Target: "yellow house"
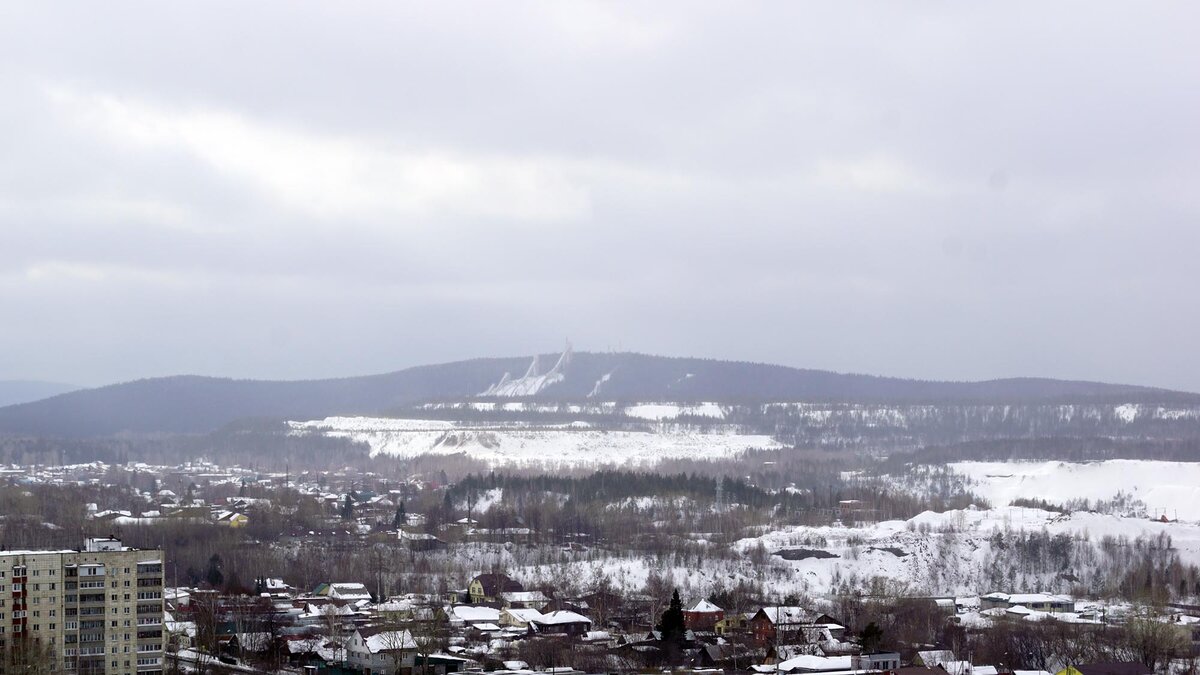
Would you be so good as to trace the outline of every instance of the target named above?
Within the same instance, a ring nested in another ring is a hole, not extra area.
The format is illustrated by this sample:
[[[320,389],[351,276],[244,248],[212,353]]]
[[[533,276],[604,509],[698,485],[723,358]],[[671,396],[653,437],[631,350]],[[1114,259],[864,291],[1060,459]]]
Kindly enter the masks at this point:
[[[493,573],[489,574],[482,574],[472,579],[468,586],[468,591],[471,603],[475,604],[486,603],[498,603],[503,593],[520,592],[525,589],[519,583],[503,574]]]
[[[717,635],[725,636],[741,634],[747,632],[748,628],[748,617],[742,613],[735,613],[727,615],[715,623],[714,629]]]

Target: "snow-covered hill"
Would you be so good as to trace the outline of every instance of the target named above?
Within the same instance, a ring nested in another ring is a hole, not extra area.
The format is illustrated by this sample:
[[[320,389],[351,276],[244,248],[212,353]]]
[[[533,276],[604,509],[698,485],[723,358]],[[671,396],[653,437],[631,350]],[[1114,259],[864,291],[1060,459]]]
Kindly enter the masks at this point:
[[[1200,525],[1162,523],[1090,513],[1077,513],[1067,516],[1042,510],[1009,507],[924,513],[908,520],[887,521],[863,526],[788,527],[739,540],[734,546],[741,556],[703,555],[701,558],[593,550],[580,559],[562,553],[560,562],[549,563],[543,555],[532,561],[523,549],[494,547],[478,554],[477,568],[501,559],[513,575],[526,582],[567,579],[588,588],[602,580],[625,592],[641,592],[651,574],[661,574],[684,595],[695,597],[746,582],[776,596],[792,594],[826,597],[848,588],[868,593],[974,596],[994,591],[1072,593],[1103,597],[1134,567],[1140,555],[1150,555],[1163,562],[1177,555],[1183,565],[1200,564]]]
[[[785,561],[797,590],[824,594],[841,584],[866,590],[883,579],[914,592],[936,594],[968,594],[999,590],[1040,590],[1066,593],[1077,587],[1096,588],[1114,578],[1112,572],[1124,571],[1123,561],[1109,558],[1109,552],[1123,557],[1139,537],[1150,543],[1167,536],[1183,564],[1200,564],[1200,525],[1152,522],[1146,519],[1081,512],[1065,515],[1037,509],[1007,507],[991,509],[954,510],[943,513],[926,512],[906,521],[886,521],[862,527],[792,527],[741,540],[736,546],[747,553],[761,543],[769,552],[792,551],[791,556],[799,559]],[[1105,544],[1106,537],[1117,544]],[[1042,542],[1058,542],[1047,547]]]
[[[1039,499],[1062,506],[1073,500],[1112,501],[1120,492],[1145,504],[1149,516],[1200,522],[1200,463],[1139,460],[1108,460],[1099,462],[1076,463],[1056,461],[1040,462],[959,462],[948,465],[956,472],[969,477],[974,483],[970,489],[997,506],[1007,505],[1017,498]]]
[[[648,466],[672,458],[706,459],[731,457],[751,449],[772,449],[782,447],[769,436],[710,430],[703,432],[681,425],[660,425],[652,431],[610,431],[593,428],[585,423],[551,425],[475,423],[466,422],[358,417],[332,417],[321,420],[289,423],[294,433],[317,433],[367,443],[373,456],[381,453],[399,457],[412,457],[431,454],[464,454],[494,466],[510,465],[589,466],[616,464],[627,466]]]

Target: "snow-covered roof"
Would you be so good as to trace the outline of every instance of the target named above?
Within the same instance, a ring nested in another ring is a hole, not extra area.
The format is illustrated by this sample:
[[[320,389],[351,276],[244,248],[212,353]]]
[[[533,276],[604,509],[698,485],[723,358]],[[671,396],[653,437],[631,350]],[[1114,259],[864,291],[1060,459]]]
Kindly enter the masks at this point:
[[[404,649],[414,650],[418,647],[413,637],[408,630],[382,630],[378,631],[366,631],[365,646],[372,653],[378,653],[382,651],[392,651]]]
[[[535,623],[543,625],[557,625],[573,623],[586,623],[590,624],[591,620],[580,614],[570,611],[564,610],[560,610],[544,614],[539,618],[534,620]]]
[[[806,655],[801,655],[778,664],[778,670],[783,671],[798,670],[815,672],[822,671],[850,670],[852,666],[852,660],[850,656],[839,656],[833,657]]]
[[[1023,605],[1049,603],[1071,603],[1072,599],[1066,596],[1043,593],[1023,593],[1011,594],[1000,592],[995,592],[982,596],[982,599],[997,602],[1006,602],[1013,605]]]
[[[525,623],[529,623],[543,616],[541,612],[535,609],[509,608],[503,610],[517,621]]]
[[[506,592],[501,594],[501,597],[508,602],[545,602],[549,600],[542,591],[536,590],[532,591]]]
[[[366,599],[370,599],[370,594],[363,583],[331,583],[329,590],[330,597],[347,600],[351,599],[355,600]]]
[[[788,624],[815,623],[818,613],[803,607],[763,607],[762,610],[772,624]]]
[[[961,660],[956,660],[952,661],[945,661],[940,664],[943,669],[950,675],[971,675],[972,671],[972,666],[969,661]]]
[[[449,609],[448,614],[453,618],[461,620],[468,623],[487,622],[495,623],[499,621],[500,610],[495,608],[481,606],[467,605],[456,605]]]
[[[689,609],[686,611],[698,613],[718,613],[723,611],[722,609],[706,599],[702,599],[697,602]]]
[[[943,663],[955,660],[955,656],[952,650],[928,650],[924,651],[918,651],[917,655],[923,664],[928,667],[935,667]]]

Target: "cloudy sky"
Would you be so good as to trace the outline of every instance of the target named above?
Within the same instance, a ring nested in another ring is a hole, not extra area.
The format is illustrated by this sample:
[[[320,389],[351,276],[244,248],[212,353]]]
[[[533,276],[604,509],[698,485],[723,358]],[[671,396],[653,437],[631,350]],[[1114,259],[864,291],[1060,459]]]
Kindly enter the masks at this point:
[[[7,3],[0,14],[0,379],[39,378],[89,385],[176,372],[289,379],[379,372],[427,362],[555,350],[567,336],[580,348],[743,359],[846,371],[945,379],[1038,375],[1151,384],[1199,391],[1200,254],[1200,6],[1193,2],[1131,3],[448,3],[229,3],[108,4]]]

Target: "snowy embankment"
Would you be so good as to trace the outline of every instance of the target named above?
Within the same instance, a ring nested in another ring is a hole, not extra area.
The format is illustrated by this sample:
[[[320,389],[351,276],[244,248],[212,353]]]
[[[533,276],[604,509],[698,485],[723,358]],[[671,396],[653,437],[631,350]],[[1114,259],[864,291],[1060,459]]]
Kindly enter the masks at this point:
[[[331,417],[323,420],[289,423],[294,433],[314,433],[348,439],[369,445],[372,456],[383,454],[404,458],[432,455],[464,454],[492,465],[597,466],[601,465],[648,466],[669,459],[715,459],[733,457],[748,450],[781,448],[780,444],[769,436],[752,434],[705,432],[675,425],[652,431],[607,431],[578,425],[478,424],[465,422],[357,417]]]
[[[1077,463],[1056,461],[1038,462],[957,462],[949,465],[952,470],[973,480],[971,490],[997,506],[1007,505],[1017,498],[1038,499],[1061,505],[1073,500],[1108,501],[1122,493],[1144,502],[1149,516],[1200,522],[1200,463],[1141,460],[1107,460],[1095,462]]]

